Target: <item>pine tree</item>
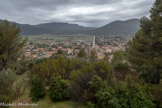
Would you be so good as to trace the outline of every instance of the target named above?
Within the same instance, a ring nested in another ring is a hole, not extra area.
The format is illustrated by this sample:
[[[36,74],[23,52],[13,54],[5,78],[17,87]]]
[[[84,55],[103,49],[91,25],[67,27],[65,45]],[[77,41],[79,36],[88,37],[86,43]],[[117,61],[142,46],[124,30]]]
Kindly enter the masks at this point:
[[[152,9],[151,10],[151,19],[144,17],[141,20],[140,30],[136,33],[135,37],[128,43],[126,50],[127,50],[128,58],[129,62],[133,65],[132,66],[146,82],[151,83],[156,83],[154,84],[160,83],[160,76],[162,69],[162,28],[162,18],[161,14],[162,10],[162,0],[156,0],[156,1]]]
[[[37,101],[41,98],[44,97],[46,92],[45,91],[45,87],[43,82],[38,76],[34,76],[31,81],[30,84],[31,88],[30,89],[30,94],[29,94],[32,99],[32,101]]]
[[[86,55],[85,49],[82,48],[79,52],[78,55],[79,58],[83,58],[87,56]]]
[[[20,33],[20,28],[15,24],[17,23],[12,23],[5,20],[6,21],[1,22],[0,25],[0,71],[4,69],[10,68],[14,66],[10,66],[12,65],[16,62],[22,53],[22,48],[26,41],[27,40],[23,40],[19,33]]]
[[[153,40],[152,45],[154,52],[154,59],[153,57],[154,63],[154,67],[156,68],[155,72],[156,70],[156,74],[154,74],[158,77],[157,81],[159,84],[160,78],[160,74],[162,74],[162,0],[156,0],[154,6],[153,4],[153,8],[151,10],[151,21],[153,26],[152,27],[152,34]]]

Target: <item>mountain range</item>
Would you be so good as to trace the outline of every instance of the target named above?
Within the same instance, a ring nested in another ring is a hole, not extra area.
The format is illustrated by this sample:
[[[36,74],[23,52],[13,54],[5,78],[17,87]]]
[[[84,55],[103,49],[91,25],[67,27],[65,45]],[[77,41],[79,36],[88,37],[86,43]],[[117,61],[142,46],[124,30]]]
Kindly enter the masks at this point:
[[[21,30],[21,35],[30,35],[47,34],[64,35],[84,34],[89,35],[94,35],[98,36],[103,35],[107,36],[112,35],[133,35],[139,30],[140,26],[140,20],[138,19],[131,19],[124,21],[120,21],[120,20],[112,22],[104,26],[96,28],[97,27],[87,27],[81,26],[77,24],[62,23],[60,22],[45,23],[34,25],[24,24],[22,24],[16,23],[20,26]],[[0,23],[2,21],[4,21],[0,19]]]

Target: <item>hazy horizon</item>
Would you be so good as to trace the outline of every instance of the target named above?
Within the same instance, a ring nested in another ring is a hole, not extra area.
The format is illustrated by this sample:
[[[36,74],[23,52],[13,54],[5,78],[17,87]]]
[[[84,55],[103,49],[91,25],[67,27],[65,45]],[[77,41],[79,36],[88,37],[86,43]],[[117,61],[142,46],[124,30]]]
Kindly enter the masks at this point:
[[[149,17],[149,11],[151,8],[154,2],[154,0],[105,0],[81,0],[83,1],[75,0],[36,0],[32,1],[22,0],[4,0],[6,1],[1,1],[0,8],[0,15],[1,13],[0,19],[6,19],[12,21],[14,21],[21,24],[29,24],[34,25],[42,23],[59,22],[63,22],[73,24],[78,24],[87,27],[100,27],[111,22],[118,20],[125,20],[137,18],[142,18],[140,17],[145,16]]]

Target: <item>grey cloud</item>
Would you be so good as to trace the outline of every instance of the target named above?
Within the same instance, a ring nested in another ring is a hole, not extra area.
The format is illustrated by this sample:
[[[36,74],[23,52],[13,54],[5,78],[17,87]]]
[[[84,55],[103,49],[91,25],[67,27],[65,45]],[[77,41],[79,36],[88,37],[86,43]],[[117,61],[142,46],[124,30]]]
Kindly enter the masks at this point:
[[[132,18],[139,18],[143,16],[149,16],[149,9],[152,7],[154,0],[2,0],[0,6],[0,19],[6,19],[20,23],[24,23],[35,24],[47,22],[65,22],[74,23],[86,26],[101,26],[115,20],[124,20]]]

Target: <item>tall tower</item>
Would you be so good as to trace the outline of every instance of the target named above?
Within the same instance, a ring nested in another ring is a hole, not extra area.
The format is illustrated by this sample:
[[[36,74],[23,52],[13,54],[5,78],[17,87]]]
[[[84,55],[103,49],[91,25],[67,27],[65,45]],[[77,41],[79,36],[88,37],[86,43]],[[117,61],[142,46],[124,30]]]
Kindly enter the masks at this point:
[[[94,36],[93,44],[92,49],[96,48],[95,47],[95,38],[97,37]]]

